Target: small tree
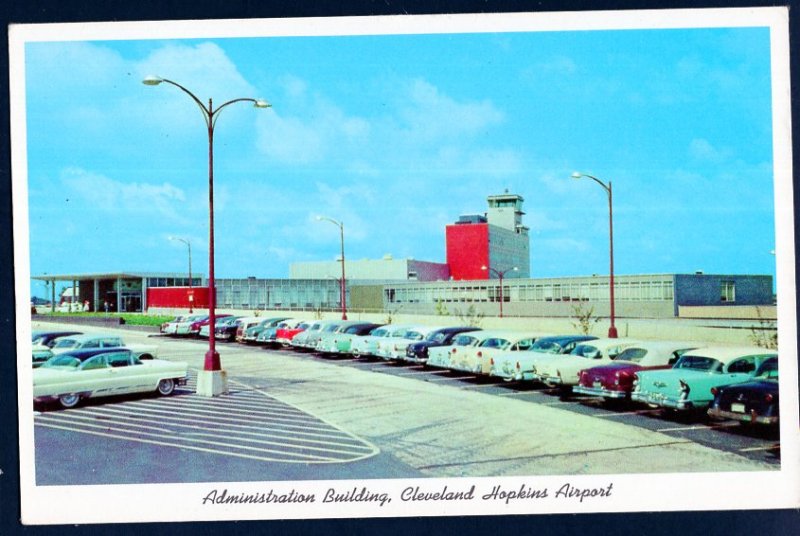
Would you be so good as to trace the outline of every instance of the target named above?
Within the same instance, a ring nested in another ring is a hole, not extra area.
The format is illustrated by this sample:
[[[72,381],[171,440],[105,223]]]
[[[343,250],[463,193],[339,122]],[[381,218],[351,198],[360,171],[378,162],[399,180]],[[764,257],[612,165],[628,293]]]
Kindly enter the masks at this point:
[[[573,316],[572,317],[572,325],[584,335],[590,335],[593,325],[600,321],[602,317],[594,316],[594,306],[590,306],[587,310],[582,301],[572,305]]]
[[[480,327],[485,314],[477,310],[477,309],[474,305],[470,305],[465,312],[457,308],[454,311],[454,315],[457,316],[462,323],[468,326],[475,327]]]
[[[397,306],[395,309],[389,308],[386,310],[387,316],[385,317],[384,324],[392,324],[394,319],[394,315],[395,315],[399,312],[402,307],[403,306]]]
[[[323,316],[322,311],[322,306],[320,305],[314,309],[314,317],[317,321],[318,320],[322,319]]]
[[[437,316],[449,316],[450,314],[442,299],[436,299],[435,306],[435,312]]]
[[[777,350],[778,346],[778,335],[775,321],[764,318],[760,307],[756,306],[756,312],[758,319],[758,325],[750,327],[751,332],[749,337],[752,343],[760,347]]]

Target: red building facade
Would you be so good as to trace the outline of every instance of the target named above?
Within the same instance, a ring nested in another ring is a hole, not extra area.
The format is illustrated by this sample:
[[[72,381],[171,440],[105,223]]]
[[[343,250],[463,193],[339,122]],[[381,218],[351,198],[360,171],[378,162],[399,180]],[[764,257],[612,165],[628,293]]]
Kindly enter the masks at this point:
[[[489,278],[489,272],[480,268],[484,266],[489,266],[489,227],[487,223],[459,223],[447,225],[445,230],[446,238],[446,256],[450,271],[451,278],[455,280],[481,280]]]
[[[194,308],[205,309],[209,307],[208,292],[208,287],[153,287],[147,289],[147,303],[148,307],[180,308]]]

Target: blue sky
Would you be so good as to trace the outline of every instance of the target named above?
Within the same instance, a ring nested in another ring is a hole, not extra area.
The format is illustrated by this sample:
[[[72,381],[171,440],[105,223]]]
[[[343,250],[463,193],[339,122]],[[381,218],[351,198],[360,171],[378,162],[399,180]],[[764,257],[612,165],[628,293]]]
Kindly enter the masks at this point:
[[[180,82],[204,101],[211,97],[216,104],[238,97],[265,97],[274,107],[263,111],[241,103],[223,111],[215,133],[216,269],[218,277],[287,277],[289,262],[334,259],[338,253],[338,228],[314,218],[318,214],[345,221],[347,258],[379,258],[385,254],[441,262],[445,260],[444,226],[465,213],[484,212],[487,196],[508,190],[525,196],[525,223],[531,228],[531,270],[534,277],[608,273],[607,206],[604,192],[593,181],[569,179],[575,169],[613,182],[617,274],[689,272],[771,274],[775,275],[771,101],[768,28],[545,32],[486,34],[253,38],[28,43],[25,50],[31,263],[31,274],[118,271],[186,271],[186,245],[167,239],[172,235],[192,240],[195,271],[207,272],[207,137],[201,115],[190,99],[173,86],[143,86],[142,77],[154,74]],[[43,283],[32,283],[32,293],[43,295]]]

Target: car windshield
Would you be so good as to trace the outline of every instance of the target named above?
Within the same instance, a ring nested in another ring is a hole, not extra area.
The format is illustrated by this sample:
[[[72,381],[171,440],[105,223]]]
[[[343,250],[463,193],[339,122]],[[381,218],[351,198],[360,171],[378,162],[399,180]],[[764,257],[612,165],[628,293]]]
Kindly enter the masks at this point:
[[[530,350],[539,352],[557,354],[561,353],[563,351],[563,347],[561,345],[554,341],[543,339],[539,339],[531,346]]]
[[[689,369],[701,371],[707,371],[711,372],[716,371],[722,368],[722,363],[714,358],[701,356],[683,355],[676,363],[673,368],[678,369]]]
[[[408,330],[404,328],[400,328],[395,330],[388,334],[388,336],[395,337],[403,337]]]
[[[595,358],[599,356],[602,352],[596,347],[592,345],[582,344],[575,347],[569,354],[585,358]]]
[[[334,332],[338,330],[341,326],[335,325],[330,325],[323,330],[326,332]]]
[[[74,339],[65,338],[60,340],[55,344],[54,348],[72,348],[78,345],[78,341]]]
[[[771,379],[778,380],[778,360],[775,358],[771,358],[762,363],[757,372],[755,376],[760,379]]]
[[[647,350],[642,348],[628,348],[621,352],[617,355],[613,357],[614,360],[636,362],[638,363],[640,361],[648,354]]]
[[[440,343],[444,341],[446,337],[446,334],[441,332],[433,332],[426,337],[426,340],[433,342]]]
[[[470,335],[459,335],[453,339],[452,344],[454,346],[470,346],[475,344],[479,340],[475,337]]]
[[[377,328],[369,333],[370,336],[379,337],[385,337],[388,332],[388,330],[384,328]]]
[[[412,330],[407,330],[403,336],[403,338],[417,341],[421,340],[425,339],[424,338],[423,334],[418,331]]]
[[[344,330],[344,333],[349,334],[357,334],[361,328],[362,327],[356,326],[350,326]]]
[[[493,337],[485,340],[480,344],[481,347],[488,348],[497,348],[501,349],[509,345],[511,341],[501,338],[497,337]]]
[[[34,345],[38,344],[42,344],[42,342],[45,338],[44,335],[40,335],[32,338],[32,344]]]
[[[76,369],[80,366],[81,362],[80,360],[74,357],[70,356],[56,356],[49,359],[44,363],[42,365],[43,368],[50,368],[59,367]]]

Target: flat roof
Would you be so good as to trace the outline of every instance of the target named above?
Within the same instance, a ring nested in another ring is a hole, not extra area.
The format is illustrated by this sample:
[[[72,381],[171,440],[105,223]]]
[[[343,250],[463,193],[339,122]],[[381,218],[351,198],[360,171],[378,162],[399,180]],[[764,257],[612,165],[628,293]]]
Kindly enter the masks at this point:
[[[31,279],[45,281],[82,281],[100,279],[130,279],[153,278],[184,278],[188,277],[188,272],[138,272],[127,271],[123,272],[107,272],[93,273],[71,274],[43,274],[30,277]],[[203,274],[197,273],[193,273],[192,278],[203,277]]]

